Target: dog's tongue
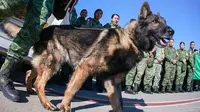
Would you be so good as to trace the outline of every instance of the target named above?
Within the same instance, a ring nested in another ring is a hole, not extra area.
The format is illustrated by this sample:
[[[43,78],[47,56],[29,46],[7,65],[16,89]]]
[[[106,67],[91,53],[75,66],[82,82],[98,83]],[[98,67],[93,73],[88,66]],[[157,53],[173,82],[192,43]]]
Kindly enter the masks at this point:
[[[164,39],[160,39],[160,44],[165,46],[166,45],[166,41]]]

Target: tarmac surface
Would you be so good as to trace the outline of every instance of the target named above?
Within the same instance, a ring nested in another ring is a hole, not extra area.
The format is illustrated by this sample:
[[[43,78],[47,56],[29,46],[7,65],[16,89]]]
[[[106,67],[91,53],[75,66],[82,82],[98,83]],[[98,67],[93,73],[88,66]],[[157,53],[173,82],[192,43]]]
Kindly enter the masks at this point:
[[[125,94],[127,93],[122,92],[124,107],[124,111],[127,112],[200,112],[200,92],[182,93],[175,93],[155,94],[145,94],[141,92],[137,95]],[[106,93],[98,93],[89,91],[79,90],[72,102],[72,112],[107,112],[111,111],[111,107],[107,98]],[[15,82],[15,87],[20,91],[22,98],[22,102],[18,103],[12,102],[6,99],[0,91],[0,112],[50,112],[46,110],[45,110],[41,104],[37,95],[31,95],[27,93],[24,84],[18,83]],[[62,101],[64,90],[65,92],[65,88],[64,86],[52,85],[47,85],[46,90],[46,94],[48,99],[55,105],[59,108],[60,102]],[[59,109],[55,111],[59,112]]]

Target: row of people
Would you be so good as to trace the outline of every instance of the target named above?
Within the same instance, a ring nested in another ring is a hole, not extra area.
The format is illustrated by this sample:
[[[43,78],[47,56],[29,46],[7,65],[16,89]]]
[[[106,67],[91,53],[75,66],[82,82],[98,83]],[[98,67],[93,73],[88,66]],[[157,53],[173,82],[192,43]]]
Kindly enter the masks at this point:
[[[95,10],[93,19],[92,17],[90,17],[86,19],[87,15],[87,13],[88,13],[86,9],[82,9],[84,10],[81,10],[80,15],[80,17],[77,17],[77,14],[75,10],[73,10],[73,11],[70,18],[70,24],[76,27],[80,27],[95,28],[120,28],[119,24],[118,26],[118,22],[120,18],[121,17],[117,14],[113,14],[111,17],[111,22],[107,23],[104,25],[103,26],[101,22],[100,21],[101,17],[102,19],[103,11],[100,9]]]
[[[190,92],[193,91],[193,83],[194,61],[194,56],[196,52],[196,55],[198,50],[194,50],[194,45],[196,44],[192,41],[190,44],[190,47],[188,51],[185,50],[185,43],[183,42],[180,43],[180,49],[176,49],[172,46],[174,45],[174,41],[172,38],[169,42],[168,46],[164,48],[162,48],[155,46],[153,50],[150,53],[144,52],[144,56],[142,60],[141,61],[137,63],[137,65],[130,70],[126,77],[125,82],[126,87],[125,92],[128,93],[136,94],[139,90],[141,83],[142,82],[143,82],[144,88],[144,92],[147,93],[152,93],[152,89],[155,93],[163,92],[161,93],[168,92],[172,93],[173,91],[172,86],[173,88],[173,84],[175,84],[175,92],[183,92],[184,79],[185,80],[186,78],[186,91]],[[199,85],[197,84],[194,89],[199,91]],[[185,74],[188,73],[187,75]]]

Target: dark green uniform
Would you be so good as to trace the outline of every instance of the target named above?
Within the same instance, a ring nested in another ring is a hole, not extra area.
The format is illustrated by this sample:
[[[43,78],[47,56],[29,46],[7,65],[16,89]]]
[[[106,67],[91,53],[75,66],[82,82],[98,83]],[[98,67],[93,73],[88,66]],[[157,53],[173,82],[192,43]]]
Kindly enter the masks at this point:
[[[194,68],[194,53],[193,49],[189,48],[188,53],[188,57],[189,55],[188,60],[188,71],[187,84],[187,91],[192,91],[193,79],[193,73],[192,68]]]
[[[137,71],[134,81],[134,85],[135,84],[139,85],[141,82],[142,77],[144,74],[145,70],[147,66],[147,61],[149,57],[149,54],[147,52],[143,52],[144,56],[144,58],[142,58],[142,60],[138,63],[136,67]]]
[[[85,26],[87,22],[84,17],[81,17],[77,18],[77,14],[75,10],[74,9],[71,15],[70,22],[70,24],[76,27],[80,27]]]
[[[95,28],[102,28],[104,26],[99,22],[101,21],[96,21],[92,18],[88,18],[87,20],[86,27]]]
[[[156,46],[155,48],[154,57],[153,56],[154,60],[153,65],[152,67],[147,67],[145,74],[144,81],[144,85],[147,85],[148,84],[151,88],[153,82],[153,87],[154,90],[159,88],[159,84],[161,76],[160,73],[161,75],[162,67],[162,62],[158,62],[157,59],[157,58],[161,58],[164,59],[164,48],[160,48]],[[153,81],[152,83],[153,79],[154,77],[154,83]]]
[[[7,17],[12,16],[15,12],[19,10],[21,11],[27,4],[27,11],[25,15],[24,22],[23,26],[17,36],[13,41],[9,47],[7,54],[6,60],[5,61],[1,68],[0,75],[0,88],[4,96],[9,99],[15,102],[16,102],[20,101],[20,97],[19,92],[15,90],[12,80],[10,78],[11,72],[17,65],[17,63],[21,61],[24,56],[27,56],[29,50],[34,44],[40,40],[39,35],[43,28],[48,18],[49,18],[53,11],[54,0],[1,0],[0,3],[0,17]]]
[[[13,41],[8,50],[7,55],[8,55],[15,58],[15,59],[20,60],[24,57],[28,55],[29,50],[38,40],[39,42],[39,35],[42,30],[44,25],[51,14],[53,10],[53,6],[54,0],[30,0],[27,5],[27,11],[25,15],[25,18],[24,23],[22,28],[15,39]],[[16,9],[16,10],[21,8],[23,7],[19,7],[20,5],[18,7],[10,6],[9,4],[13,2],[13,0],[4,0],[0,2],[2,2],[5,4],[7,3],[7,5],[5,5],[5,7],[0,6],[0,16],[10,16],[14,13],[8,13],[9,12],[15,12],[11,9]],[[20,0],[20,4],[26,4]],[[4,3],[5,1],[6,3]],[[1,4],[3,3],[0,3]],[[8,12],[7,11],[8,9]],[[10,11],[11,10],[13,11]]]
[[[185,75],[186,77],[187,63],[184,63],[184,60],[186,62],[188,58],[188,54],[186,50],[184,50],[178,49],[177,52],[177,67],[176,82],[176,87],[178,91],[182,90],[182,86],[184,81]]]
[[[120,27],[118,24],[114,24],[111,22],[106,24],[105,23],[104,28],[120,28]]]
[[[176,49],[172,47],[167,46],[165,49],[165,73],[162,85],[163,87],[163,92],[164,90],[167,86],[168,91],[171,92],[172,86],[175,76],[176,68],[176,64],[173,64],[172,62],[173,60],[177,60]]]

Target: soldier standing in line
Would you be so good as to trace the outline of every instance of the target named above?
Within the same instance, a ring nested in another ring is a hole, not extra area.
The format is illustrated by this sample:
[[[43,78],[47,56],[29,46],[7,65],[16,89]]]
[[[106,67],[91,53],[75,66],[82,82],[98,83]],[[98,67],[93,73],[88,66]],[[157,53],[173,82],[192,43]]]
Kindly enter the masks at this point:
[[[194,41],[191,41],[190,43],[190,47],[188,51],[189,58],[188,59],[188,67],[187,65],[188,69],[188,73],[187,82],[187,87],[186,91],[188,92],[192,92],[193,90],[193,86],[192,88],[193,84],[193,79],[194,65],[194,48],[195,44]]]
[[[144,56],[141,61],[137,64],[136,70],[136,74],[133,84],[133,94],[137,94],[139,87],[139,86],[141,82],[141,80],[143,76],[147,66],[147,62],[149,58],[149,53],[145,52],[143,52]]]
[[[185,44],[184,42],[180,42],[180,49],[177,50],[177,69],[176,80],[175,85],[176,83],[175,91],[176,93],[180,92],[184,92],[182,88],[183,86],[184,78],[186,75],[187,66],[187,62],[186,62],[188,58],[188,54],[186,50],[183,48],[185,48]]]
[[[144,82],[145,84],[149,84],[150,86],[151,87],[152,85],[152,80],[153,82],[153,92],[155,93],[159,93],[159,84],[161,77],[162,66],[164,58],[164,48],[161,48],[157,46],[155,46],[155,52],[153,52],[154,56],[153,66],[147,68],[146,70],[147,72],[145,73]],[[146,93],[150,93],[151,92],[149,91]],[[151,90],[151,88],[149,88],[149,90]],[[154,82],[153,80],[154,77]]]
[[[125,84],[126,88],[125,89],[125,93],[133,94],[133,85],[134,87],[133,83],[136,73],[136,66],[138,65],[135,66],[130,70],[126,76],[125,80]]]
[[[167,86],[167,92],[172,93],[173,93],[172,88],[173,82],[175,77],[176,67],[177,58],[176,55],[176,49],[172,46],[174,45],[174,41],[175,40],[171,39],[169,41],[169,47],[168,45],[165,49],[165,71],[164,78],[162,84],[162,91],[160,92],[165,93],[165,90]]]

